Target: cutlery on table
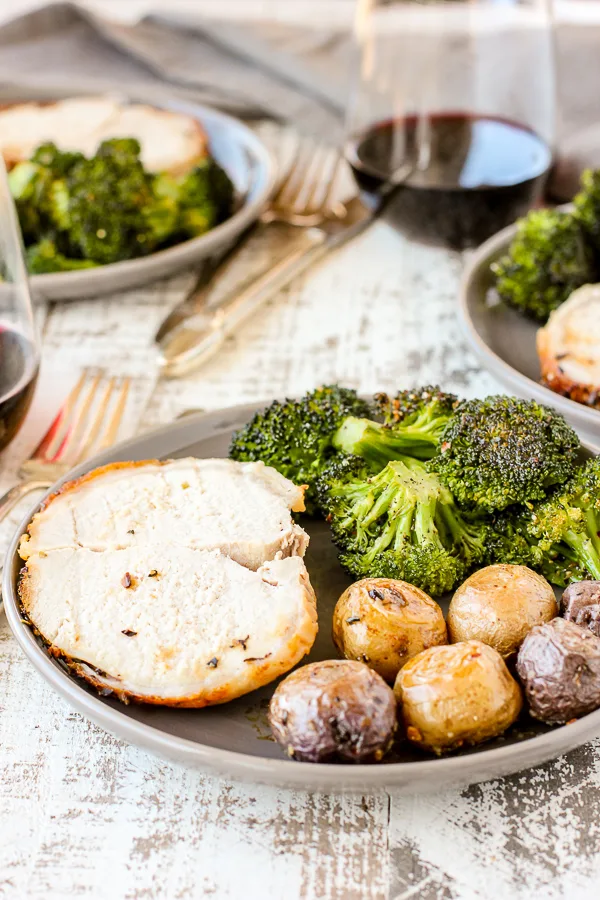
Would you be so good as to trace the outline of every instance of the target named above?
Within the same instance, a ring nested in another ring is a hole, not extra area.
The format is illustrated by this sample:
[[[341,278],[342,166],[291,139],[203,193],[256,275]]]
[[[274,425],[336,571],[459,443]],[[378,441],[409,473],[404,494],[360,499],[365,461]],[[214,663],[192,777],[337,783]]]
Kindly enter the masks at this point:
[[[318,146],[312,142],[300,140],[270,205],[261,217],[261,224],[283,223],[297,227],[301,232],[301,238],[274,265],[211,302],[213,291],[237,262],[247,242],[229,254],[223,264],[213,269],[211,277],[179,304],[161,325],[156,336],[163,374],[172,377],[182,375],[199,365],[216,352],[228,335],[233,334],[239,324],[294,277],[330,250],[362,231],[374,216],[357,197],[346,204],[331,202],[340,160],[339,152]]]
[[[130,378],[109,377],[103,370],[85,368],[52,424],[31,456],[19,468],[20,481],[0,497],[0,522],[24,496],[36,490],[46,489],[71,468],[96,453],[111,446],[116,441],[125,410],[130,384]]]

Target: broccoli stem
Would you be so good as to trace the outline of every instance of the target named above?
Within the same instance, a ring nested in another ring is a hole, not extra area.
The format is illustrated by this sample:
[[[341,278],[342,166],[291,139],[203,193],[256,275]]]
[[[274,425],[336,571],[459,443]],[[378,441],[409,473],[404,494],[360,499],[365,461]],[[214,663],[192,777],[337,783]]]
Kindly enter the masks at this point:
[[[461,555],[469,561],[481,558],[484,552],[484,547],[481,535],[481,526],[471,525],[462,517],[458,517],[452,505],[448,504],[440,504],[439,509],[440,522],[447,531],[449,536],[449,543],[461,548]]]
[[[594,542],[597,541],[597,536],[595,531],[589,533],[570,530],[564,533],[563,538],[564,542],[573,550],[577,559],[596,580],[600,580],[600,556]],[[586,512],[586,520],[588,515],[591,511]]]
[[[344,453],[359,456],[375,467],[382,468],[391,460],[401,459],[406,455],[422,460],[428,460],[435,455],[440,430],[435,428],[435,420],[427,421],[426,415],[421,415],[423,425],[397,426],[387,426],[365,418],[347,417],[333,436],[333,446]]]

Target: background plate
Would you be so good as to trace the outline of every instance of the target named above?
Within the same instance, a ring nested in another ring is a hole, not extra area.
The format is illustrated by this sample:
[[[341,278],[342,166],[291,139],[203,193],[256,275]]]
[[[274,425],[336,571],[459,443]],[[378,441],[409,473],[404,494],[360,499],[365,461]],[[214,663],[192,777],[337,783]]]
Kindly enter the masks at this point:
[[[208,107],[182,100],[137,91],[117,99],[123,102],[139,102],[188,115],[199,121],[208,135],[210,152],[231,178],[240,199],[239,209],[227,220],[203,235],[145,257],[80,271],[31,276],[30,284],[34,300],[75,300],[131,288],[170,275],[227,249],[243,231],[258,218],[274,186],[276,174],[276,166],[272,155],[256,134],[242,122]],[[78,90],[68,91],[49,88],[42,96],[38,90],[34,94],[5,87],[0,90],[0,102],[4,104],[31,101],[47,102],[81,94]]]
[[[525,398],[533,398],[560,411],[571,424],[593,444],[600,440],[600,411],[575,402],[559,395],[539,383],[540,369],[536,348],[536,334],[538,326],[501,302],[491,302],[488,293],[494,282],[489,265],[505,253],[516,231],[516,225],[511,225],[481,245],[470,258],[462,278],[459,299],[459,313],[468,342],[484,366],[488,370],[513,392]]]
[[[3,591],[8,622],[23,651],[43,677],[79,712],[123,739],[178,762],[221,773],[234,778],[312,790],[371,792],[392,787],[409,792],[438,790],[449,785],[462,785],[506,774],[544,762],[588,740],[600,732],[600,709],[568,726],[551,729],[525,718],[504,736],[478,749],[439,759],[429,757],[403,744],[380,765],[360,766],[297,763],[287,759],[279,746],[272,741],[265,714],[274,683],[226,705],[198,710],[175,709],[138,705],[126,706],[111,698],[101,698],[80,680],[70,675],[57,661],[50,658],[21,619],[16,598],[16,581],[21,563],[17,553],[18,542],[34,511],[30,512],[15,535],[5,561]],[[72,471],[59,484],[100,464],[116,461],[188,456],[210,457],[226,455],[232,430],[246,422],[257,409],[252,405],[189,418],[111,449]],[[336,657],[331,638],[331,622],[334,603],[350,581],[340,568],[325,523],[308,520],[304,524],[312,537],[306,561],[318,599],[320,630],[318,639],[307,661]]]

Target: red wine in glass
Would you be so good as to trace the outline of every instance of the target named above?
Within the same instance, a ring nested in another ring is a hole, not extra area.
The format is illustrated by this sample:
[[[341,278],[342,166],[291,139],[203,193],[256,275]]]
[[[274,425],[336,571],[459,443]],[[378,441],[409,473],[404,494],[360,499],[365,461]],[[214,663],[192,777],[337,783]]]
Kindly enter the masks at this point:
[[[384,202],[383,216],[411,238],[428,243],[440,244],[459,249],[477,245],[524,213],[540,199],[552,161],[552,153],[548,144],[531,129],[509,120],[460,112],[428,114],[425,121],[414,116],[383,121],[350,139],[346,146],[346,155],[361,190],[378,201],[395,173],[399,173],[400,184],[389,191]]]
[[[38,359],[36,350],[32,342],[23,334],[11,326],[0,322],[0,450],[7,446],[19,429],[28,410],[32,399],[38,372]]]

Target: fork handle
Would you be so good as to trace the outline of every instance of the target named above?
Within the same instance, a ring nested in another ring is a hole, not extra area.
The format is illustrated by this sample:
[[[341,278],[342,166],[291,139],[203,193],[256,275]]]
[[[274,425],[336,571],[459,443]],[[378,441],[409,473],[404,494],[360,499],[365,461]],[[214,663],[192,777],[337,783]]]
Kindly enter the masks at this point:
[[[325,234],[317,228],[306,228],[302,246],[289,252],[271,268],[246,285],[231,291],[216,309],[206,314],[193,317],[174,332],[170,346],[164,347],[160,359],[163,374],[172,377],[181,376],[200,365],[217,352],[227,337],[235,332],[237,327],[263,304],[309,266],[324,255],[328,248]]]
[[[52,482],[48,481],[22,481],[10,488],[4,495],[0,497],[0,521],[2,521],[17,504],[21,499],[34,491],[39,490],[46,489],[51,486]]]

